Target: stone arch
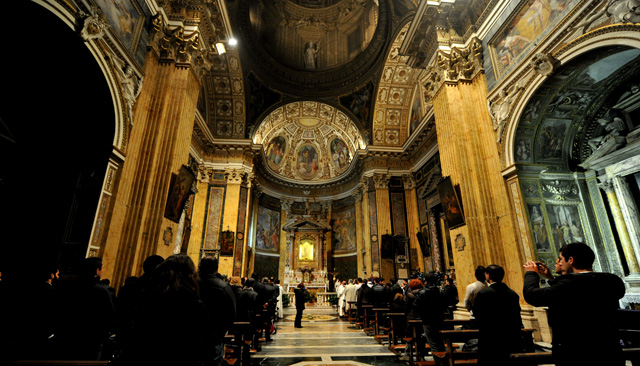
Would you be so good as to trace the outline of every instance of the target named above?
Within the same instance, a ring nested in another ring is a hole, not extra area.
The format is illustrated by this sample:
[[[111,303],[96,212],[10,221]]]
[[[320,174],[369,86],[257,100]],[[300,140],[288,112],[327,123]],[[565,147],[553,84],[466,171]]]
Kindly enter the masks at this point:
[[[640,49],[640,26],[636,25],[616,25],[593,31],[579,37],[566,45],[552,55],[558,62],[558,67],[565,65],[578,57],[596,49],[600,48],[620,45]],[[522,92],[521,96],[513,107],[512,112],[507,123],[507,131],[505,131],[505,142],[503,146],[504,162],[504,167],[510,167],[515,164],[516,138],[516,132],[521,118],[524,111],[531,99],[542,84],[547,80],[547,77],[536,73]]]

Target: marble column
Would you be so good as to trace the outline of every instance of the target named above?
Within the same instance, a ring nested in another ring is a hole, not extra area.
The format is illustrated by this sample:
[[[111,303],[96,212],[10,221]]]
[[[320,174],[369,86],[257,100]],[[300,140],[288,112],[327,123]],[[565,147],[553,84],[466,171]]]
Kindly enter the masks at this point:
[[[636,275],[640,274],[640,267],[629,234],[626,222],[621,209],[617,194],[612,181],[610,179],[599,184],[599,187],[605,191],[614,221],[623,250],[631,275]]]
[[[373,180],[375,188],[375,203],[378,239],[375,248],[372,242],[372,273],[376,276],[385,276],[383,272],[389,272],[389,268],[382,268],[383,261],[381,255],[381,241],[382,235],[388,234],[393,235],[390,213],[389,182],[391,177],[387,174],[381,173],[375,173],[373,176]],[[386,276],[387,279],[393,276]]]
[[[415,188],[416,184],[414,177],[410,174],[406,174],[402,176],[405,192],[406,214],[408,225],[408,232],[410,252],[407,257],[411,258],[411,250],[415,250],[417,254],[417,258],[419,258],[418,263],[411,263],[412,267],[414,268],[418,267],[421,272],[425,270],[422,250],[417,240],[416,234],[420,231],[418,203],[417,193]]]
[[[165,218],[164,211],[172,173],[178,173],[182,165],[187,164],[199,93],[201,88],[198,66],[191,64],[193,53],[199,53],[196,46],[183,53],[177,52],[187,43],[191,43],[196,35],[175,31],[168,44],[161,43],[166,37],[156,37],[151,40],[151,51],[147,53],[144,69],[145,78],[133,112],[133,119],[127,155],[119,182],[113,209],[113,219],[110,226],[103,257],[105,276],[111,278],[114,287],[119,287],[129,275],[141,275],[143,262],[149,255],[158,254],[167,257],[173,253],[173,247],[163,244],[164,233],[177,231],[178,224]],[[172,54],[161,56],[159,49],[163,47]]]
[[[362,207],[363,229],[363,247],[361,251],[363,258],[363,278],[366,278],[371,273],[372,263],[372,238],[375,234],[375,240],[374,242],[377,246],[377,225],[371,225],[372,217],[370,209],[371,194],[373,197],[373,202],[375,202],[375,191],[370,192],[369,189],[368,178],[363,178],[363,180],[360,187],[363,194]],[[375,217],[372,218],[375,222]],[[372,234],[372,228],[374,229]]]
[[[364,248],[363,234],[364,230],[362,212],[363,212],[362,208],[363,194],[361,187],[358,187],[353,195],[355,202],[356,235],[356,246],[357,268],[357,275],[360,277],[366,267],[364,262],[364,258],[361,253],[363,252]]]
[[[293,247],[294,233],[289,231],[285,232],[281,231],[280,240],[280,246],[279,275],[280,280],[285,278],[285,272],[287,268],[294,270],[296,269],[292,267],[294,262],[293,257]],[[281,226],[284,227],[290,214],[293,201],[284,199],[280,200],[281,210]]]
[[[332,238],[332,231],[322,232],[322,241],[321,252],[322,258],[321,265],[319,269],[327,269],[328,265],[328,254],[329,252],[333,253]],[[326,221],[326,223],[330,223],[332,218],[332,200],[321,201],[322,215]]]

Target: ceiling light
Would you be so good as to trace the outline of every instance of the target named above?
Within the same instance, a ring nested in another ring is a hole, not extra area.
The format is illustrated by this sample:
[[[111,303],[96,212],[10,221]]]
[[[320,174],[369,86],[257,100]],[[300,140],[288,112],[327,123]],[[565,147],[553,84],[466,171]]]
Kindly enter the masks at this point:
[[[222,55],[222,54],[226,53],[226,51],[225,47],[223,43],[219,42],[220,43],[216,43],[215,46],[218,53],[218,54]]]
[[[237,45],[238,42],[237,41],[235,38],[230,38],[228,42],[230,46],[234,46]]]

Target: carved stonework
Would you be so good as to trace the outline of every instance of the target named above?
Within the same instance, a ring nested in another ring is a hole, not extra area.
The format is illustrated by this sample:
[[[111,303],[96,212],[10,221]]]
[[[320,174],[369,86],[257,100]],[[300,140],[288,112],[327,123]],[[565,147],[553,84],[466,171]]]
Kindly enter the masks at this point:
[[[91,8],[91,14],[87,14],[83,12],[80,12],[79,15],[84,18],[82,28],[80,32],[81,37],[85,41],[102,38],[105,34],[105,32],[109,24],[100,17],[99,12],[97,7],[93,6]]]
[[[531,66],[534,70],[537,73],[544,76],[547,76],[553,73],[555,69],[559,64],[558,60],[549,54],[537,53],[530,62]]]
[[[151,41],[150,44],[155,50],[162,61],[179,63],[182,66],[188,66],[198,60],[198,64],[204,62],[201,57],[200,36],[198,30],[187,33],[182,26],[174,27],[164,25],[160,17],[156,16],[152,21]]]
[[[402,179],[405,191],[406,190],[410,190],[415,188],[416,186],[416,184],[414,176],[411,174],[404,174],[402,177]]]
[[[280,205],[281,203],[281,208],[287,215],[290,213],[292,205],[293,205],[293,201],[289,200],[281,200]]]
[[[225,177],[227,184],[241,184],[245,173],[240,169],[226,169],[225,172]]]
[[[482,64],[482,58],[483,52],[482,43],[478,38],[474,38],[466,48],[461,48],[453,47],[449,53],[439,50],[437,52],[434,64],[427,68],[427,74],[429,75],[425,84],[426,94],[429,99],[433,99],[433,97],[445,82],[452,83],[456,83],[462,80],[471,80],[479,73],[483,71]]]
[[[200,165],[198,169],[198,174],[197,178],[199,182],[204,183],[208,183],[210,180],[211,176],[213,172],[211,168],[203,165]]]
[[[606,192],[604,193],[610,193],[614,192],[614,185],[612,180],[606,180],[598,184],[598,187],[603,190]]]
[[[134,106],[141,91],[143,78],[136,75],[132,66],[115,55],[111,55],[111,59],[122,89],[122,94],[125,102],[130,124],[133,124],[133,115],[132,111]]]
[[[497,100],[493,102],[489,101],[488,105],[489,107],[489,112],[493,123],[493,127],[497,134],[497,142],[501,141],[503,131],[510,116],[510,109],[520,91],[525,89],[517,83],[506,89],[502,89]]]
[[[387,174],[385,174],[377,173],[373,175],[374,184],[376,189],[388,189],[389,184],[391,177]]]
[[[607,14],[611,16],[612,23],[616,24],[617,23],[640,23],[640,2],[637,0],[610,0],[606,10]]]
[[[325,216],[331,211],[332,205],[332,200],[321,201],[322,214]]]

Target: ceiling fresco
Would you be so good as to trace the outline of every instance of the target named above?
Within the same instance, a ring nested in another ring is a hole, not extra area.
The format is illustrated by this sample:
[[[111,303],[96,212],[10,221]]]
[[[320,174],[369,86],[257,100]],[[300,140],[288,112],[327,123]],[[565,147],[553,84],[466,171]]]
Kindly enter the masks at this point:
[[[274,110],[260,124],[252,141],[257,144],[262,144],[263,148],[261,152],[269,171],[279,177],[305,181],[308,183],[321,182],[344,175],[349,171],[357,151],[365,147],[365,143],[355,123],[346,114],[332,106],[322,103],[311,101],[301,101],[287,104]]]
[[[562,67],[543,84],[532,96],[520,117],[514,145],[514,153],[517,163],[528,165],[544,165],[547,169],[568,171],[583,170],[578,166],[598,150],[604,138],[612,134],[623,136],[627,132],[635,128],[633,120],[616,106],[634,89],[638,90],[638,76],[640,76],[640,50],[623,47],[613,47],[604,49],[598,49],[586,54]]]

